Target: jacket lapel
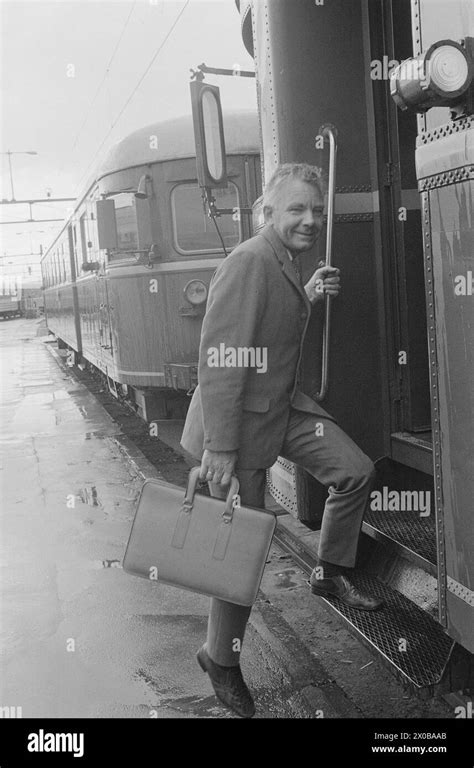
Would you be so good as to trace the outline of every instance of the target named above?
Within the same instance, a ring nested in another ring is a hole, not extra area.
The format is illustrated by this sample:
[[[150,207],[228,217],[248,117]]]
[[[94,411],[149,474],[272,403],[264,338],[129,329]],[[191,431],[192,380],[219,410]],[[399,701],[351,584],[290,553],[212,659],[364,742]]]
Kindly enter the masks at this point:
[[[306,304],[311,305],[300,279],[289,257],[286,249],[281,240],[271,225],[267,225],[260,233],[267,241],[271,246],[281,266],[283,272],[286,277],[294,286],[298,291],[304,300]]]

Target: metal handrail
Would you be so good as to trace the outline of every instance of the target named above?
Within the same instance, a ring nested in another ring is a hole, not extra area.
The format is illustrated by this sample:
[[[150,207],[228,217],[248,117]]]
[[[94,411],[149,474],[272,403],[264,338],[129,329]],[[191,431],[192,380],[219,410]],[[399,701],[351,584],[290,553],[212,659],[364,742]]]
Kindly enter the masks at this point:
[[[332,241],[334,218],[336,181],[337,130],[332,124],[327,124],[320,127],[318,134],[329,140],[329,166],[328,189],[327,230],[325,264],[327,266],[332,266]],[[325,314],[323,330],[323,337],[320,390],[316,393],[315,398],[318,401],[322,401],[326,396],[328,388],[329,364],[330,331],[331,309],[331,296],[325,293]]]

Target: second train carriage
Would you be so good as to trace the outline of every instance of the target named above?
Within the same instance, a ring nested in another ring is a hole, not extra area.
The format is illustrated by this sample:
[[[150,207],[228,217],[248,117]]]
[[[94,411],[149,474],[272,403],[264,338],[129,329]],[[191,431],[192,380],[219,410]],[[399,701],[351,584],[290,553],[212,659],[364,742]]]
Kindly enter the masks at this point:
[[[64,227],[43,258],[42,264],[47,325],[59,340],[106,374],[111,390],[126,392],[134,401],[144,418],[183,414],[188,400],[183,396],[196,385],[199,341],[209,282],[224,254],[218,232],[205,213],[197,181],[193,127],[190,116],[158,123],[139,129],[113,147]],[[260,194],[261,184],[257,114],[243,111],[226,115],[225,128],[229,185],[216,193],[217,206],[236,212],[223,218],[219,226],[227,252],[251,235],[249,219],[238,213]],[[177,392],[184,397],[170,397]]]

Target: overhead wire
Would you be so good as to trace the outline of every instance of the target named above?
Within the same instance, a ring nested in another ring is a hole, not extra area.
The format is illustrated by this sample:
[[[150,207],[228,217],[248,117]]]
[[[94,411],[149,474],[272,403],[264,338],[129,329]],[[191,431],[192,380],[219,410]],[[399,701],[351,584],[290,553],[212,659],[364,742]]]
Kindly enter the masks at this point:
[[[76,135],[71,148],[70,153],[71,155],[75,148],[82,132],[88,120],[98,95],[101,90],[103,85],[109,74],[113,62],[121,43],[133,13],[137,0],[133,0],[132,6],[126,19],[117,42],[107,65],[102,79],[90,103],[83,121]]]
[[[108,132],[102,141],[84,172],[79,182],[78,186],[80,187],[93,163],[112,132],[118,121],[122,115],[153,65],[161,51],[177,25],[180,19],[190,2],[190,0],[186,0],[185,4],[180,10],[174,20],[167,33],[155,52],[151,60],[135,86],[132,92],[123,105],[113,122]]]

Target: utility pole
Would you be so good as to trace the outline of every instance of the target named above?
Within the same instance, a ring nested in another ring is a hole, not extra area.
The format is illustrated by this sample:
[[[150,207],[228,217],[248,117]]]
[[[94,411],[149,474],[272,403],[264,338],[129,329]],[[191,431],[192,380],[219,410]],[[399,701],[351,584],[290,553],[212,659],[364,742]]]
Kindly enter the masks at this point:
[[[14,190],[13,177],[11,157],[14,154],[38,155],[36,151],[13,151],[8,150],[7,152],[0,153],[0,154],[8,156],[9,168],[10,173],[11,193],[11,201],[14,202],[15,200]]]

